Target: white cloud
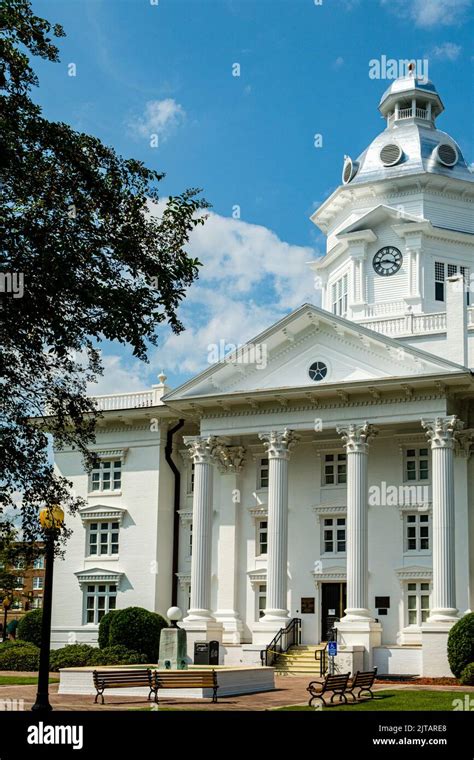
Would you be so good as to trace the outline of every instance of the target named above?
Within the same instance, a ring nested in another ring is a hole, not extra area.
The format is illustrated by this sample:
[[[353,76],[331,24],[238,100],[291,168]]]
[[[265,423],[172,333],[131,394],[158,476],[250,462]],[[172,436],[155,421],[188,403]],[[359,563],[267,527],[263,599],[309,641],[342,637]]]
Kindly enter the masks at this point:
[[[122,393],[149,389],[149,383],[146,377],[149,366],[134,359],[132,363],[127,363],[127,359],[125,355],[121,356],[114,354],[102,354],[102,361],[104,368],[104,375],[98,379],[97,383],[89,384],[87,390],[88,394],[93,395],[104,395],[114,393]]]
[[[337,69],[341,68],[344,64],[344,59],[342,56],[338,56],[335,60],[333,64],[333,68],[336,69]]]
[[[319,303],[319,295],[314,286],[314,276],[306,263],[317,256],[313,247],[293,245],[281,240],[275,233],[265,227],[211,213],[205,224],[195,229],[190,240],[189,254],[202,262],[199,279],[189,290],[179,314],[187,330],[179,335],[169,334],[152,358],[152,365],[164,367],[166,372],[195,373],[206,367],[209,345],[223,341],[237,345],[251,339],[290,311],[305,302]]]
[[[445,42],[437,46],[433,47],[426,57],[435,59],[440,60],[444,60],[453,61],[457,59],[461,53],[462,47],[454,43],[449,42]]]
[[[462,22],[467,12],[472,5],[472,0],[381,0],[381,5],[386,7],[402,17],[414,21],[415,25],[424,28],[430,28],[437,25],[442,26],[455,25]]]
[[[130,120],[128,124],[129,130],[136,135],[147,138],[155,134],[162,139],[166,139],[171,133],[176,128],[181,124],[186,115],[184,110],[181,105],[171,98],[160,100],[151,100],[146,103],[143,114],[135,117]]]

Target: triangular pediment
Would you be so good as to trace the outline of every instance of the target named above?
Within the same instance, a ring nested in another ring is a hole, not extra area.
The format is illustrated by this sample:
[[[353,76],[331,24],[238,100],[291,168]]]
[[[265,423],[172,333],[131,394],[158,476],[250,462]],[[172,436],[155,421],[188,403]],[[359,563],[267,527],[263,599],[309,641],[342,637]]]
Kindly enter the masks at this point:
[[[421,217],[406,213],[399,209],[382,204],[380,204],[369,211],[363,214],[357,219],[352,221],[337,231],[337,238],[339,239],[347,235],[366,230],[371,230],[388,221],[398,224],[409,223],[418,223],[428,221]]]
[[[165,396],[164,402],[218,395],[223,396],[261,391],[283,391],[287,389],[307,387],[308,391],[315,391],[329,385],[378,382],[392,378],[408,379],[413,377],[455,373],[464,370],[461,366],[410,346],[406,345],[314,306],[305,304],[261,334],[199,375]],[[320,372],[310,370],[319,362]]]

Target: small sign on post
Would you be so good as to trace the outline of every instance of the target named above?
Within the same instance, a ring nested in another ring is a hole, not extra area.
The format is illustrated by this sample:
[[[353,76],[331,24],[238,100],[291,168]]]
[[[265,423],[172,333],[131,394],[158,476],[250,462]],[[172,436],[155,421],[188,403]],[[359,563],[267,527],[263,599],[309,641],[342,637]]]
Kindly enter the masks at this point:
[[[329,675],[335,675],[335,664],[334,659],[337,654],[337,641],[329,641],[327,645],[328,649],[329,663]]]

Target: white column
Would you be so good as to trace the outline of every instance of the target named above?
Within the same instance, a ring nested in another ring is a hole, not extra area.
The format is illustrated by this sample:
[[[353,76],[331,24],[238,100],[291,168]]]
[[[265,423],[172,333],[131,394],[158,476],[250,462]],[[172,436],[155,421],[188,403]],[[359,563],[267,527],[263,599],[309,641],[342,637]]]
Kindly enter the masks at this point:
[[[218,440],[214,437],[202,438],[196,437],[184,438],[185,444],[189,447],[194,466],[193,519],[193,546],[191,562],[191,604],[186,621],[197,620],[213,620],[211,609],[211,570],[212,548],[212,529],[213,507],[212,501],[214,456]]]
[[[368,607],[368,455],[369,441],[376,433],[375,429],[367,423],[361,424],[351,424],[337,428],[337,432],[341,435],[345,444],[347,459],[347,607],[343,621],[356,620],[372,620]]]
[[[241,446],[221,446],[219,450],[219,457],[220,483],[218,508],[217,565],[218,586],[217,597],[217,608],[214,614],[215,619],[221,622],[223,626],[223,643],[232,644],[240,644],[243,624],[238,611],[238,577],[239,563],[238,552],[239,530],[239,520],[242,507],[242,499],[241,474],[243,467],[245,455],[245,449]]]
[[[449,622],[457,619],[458,615],[456,604],[455,579],[455,538],[454,527],[455,523],[454,476],[454,446],[456,434],[464,425],[454,416],[449,417],[439,417],[432,420],[421,420],[431,444],[432,458],[432,505],[433,581],[431,612],[428,622]]]
[[[259,435],[267,451],[269,462],[268,513],[268,554],[267,577],[267,607],[261,622],[266,623],[277,622],[279,627],[288,623],[287,594],[287,580],[288,532],[288,464],[290,452],[299,437],[286,428],[283,432],[275,431]]]

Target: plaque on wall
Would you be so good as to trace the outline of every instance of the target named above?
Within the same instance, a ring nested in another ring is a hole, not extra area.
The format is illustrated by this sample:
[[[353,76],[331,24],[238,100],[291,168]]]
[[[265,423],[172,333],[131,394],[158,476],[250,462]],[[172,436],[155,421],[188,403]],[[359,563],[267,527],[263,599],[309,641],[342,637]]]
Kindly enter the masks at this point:
[[[390,608],[390,597],[386,596],[381,596],[379,597],[375,597],[375,607],[378,608],[386,608],[386,609]]]
[[[315,598],[301,598],[301,614],[315,614]]]

